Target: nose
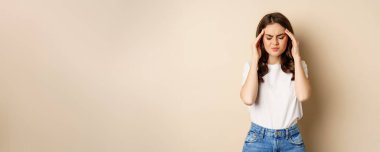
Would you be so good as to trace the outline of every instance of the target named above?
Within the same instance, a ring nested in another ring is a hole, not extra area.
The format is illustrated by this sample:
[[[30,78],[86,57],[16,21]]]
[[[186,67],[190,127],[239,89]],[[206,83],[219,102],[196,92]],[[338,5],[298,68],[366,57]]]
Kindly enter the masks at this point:
[[[272,44],[276,45],[280,44],[279,43],[277,38],[273,38],[272,40]]]

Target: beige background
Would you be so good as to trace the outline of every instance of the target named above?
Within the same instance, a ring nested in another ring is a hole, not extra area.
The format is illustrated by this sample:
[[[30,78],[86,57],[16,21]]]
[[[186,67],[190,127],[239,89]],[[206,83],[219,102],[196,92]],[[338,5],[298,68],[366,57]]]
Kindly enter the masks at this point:
[[[279,10],[290,19],[300,44],[302,58],[307,61],[313,89],[312,99],[304,103],[304,117],[300,123],[308,151],[328,152],[380,151],[379,110],[378,90],[380,69],[379,30],[380,18],[379,1],[322,1],[318,2],[298,0],[289,2],[281,1],[173,1],[166,0],[134,1],[95,1],[89,0],[26,1],[0,1],[0,151],[5,152],[162,152],[237,152],[241,150],[249,125],[248,109],[239,98],[240,84],[244,62],[250,57],[250,42],[254,35],[257,24],[264,14]]]

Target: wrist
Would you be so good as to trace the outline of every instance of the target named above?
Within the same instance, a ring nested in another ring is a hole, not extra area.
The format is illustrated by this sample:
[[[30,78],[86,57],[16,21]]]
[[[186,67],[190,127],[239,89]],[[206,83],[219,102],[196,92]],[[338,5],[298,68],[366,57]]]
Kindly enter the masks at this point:
[[[252,58],[251,63],[251,65],[258,65],[258,60],[254,58]]]
[[[293,60],[294,58],[294,62],[301,62],[302,61],[301,57],[294,57]]]

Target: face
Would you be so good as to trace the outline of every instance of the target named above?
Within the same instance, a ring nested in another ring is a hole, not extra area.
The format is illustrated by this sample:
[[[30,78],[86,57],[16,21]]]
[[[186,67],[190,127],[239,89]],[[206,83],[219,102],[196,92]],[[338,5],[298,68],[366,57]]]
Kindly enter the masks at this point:
[[[281,55],[285,50],[287,46],[288,38],[288,37],[285,32],[285,28],[280,25],[281,24],[275,23],[266,26],[264,31],[265,31],[263,39],[264,46],[267,53],[271,56],[277,57]]]

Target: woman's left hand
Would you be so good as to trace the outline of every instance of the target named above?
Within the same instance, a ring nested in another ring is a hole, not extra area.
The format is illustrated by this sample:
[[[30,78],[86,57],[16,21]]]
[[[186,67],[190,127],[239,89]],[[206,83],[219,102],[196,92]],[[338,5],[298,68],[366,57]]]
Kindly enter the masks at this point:
[[[292,41],[292,48],[291,52],[294,60],[297,61],[299,61],[301,58],[299,50],[299,43],[295,38],[293,34],[287,29],[286,28],[285,32],[290,38]]]

